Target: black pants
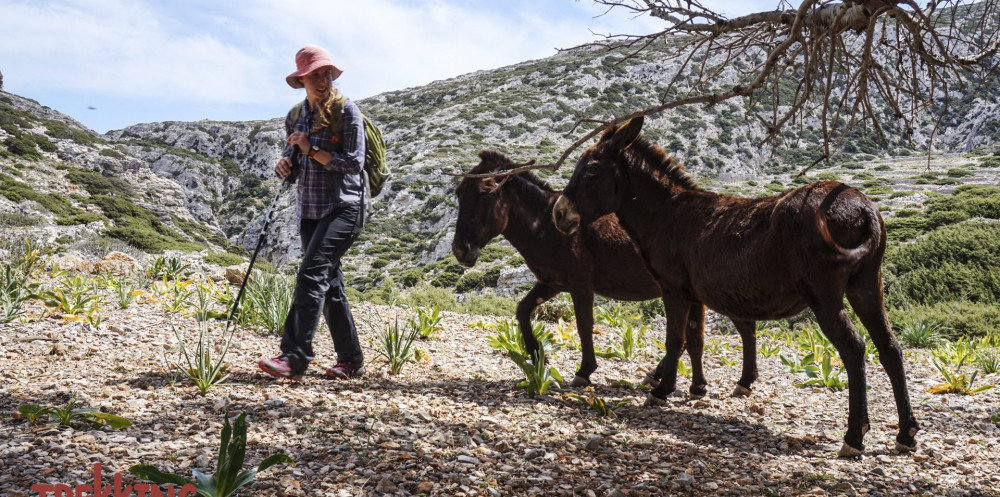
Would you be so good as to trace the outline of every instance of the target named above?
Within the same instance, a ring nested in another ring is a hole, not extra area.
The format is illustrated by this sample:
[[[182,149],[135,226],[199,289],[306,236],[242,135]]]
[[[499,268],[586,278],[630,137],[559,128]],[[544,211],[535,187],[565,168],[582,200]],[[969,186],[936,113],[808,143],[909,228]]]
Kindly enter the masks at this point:
[[[322,313],[330,330],[339,362],[363,361],[363,354],[345,290],[340,259],[359,235],[363,222],[363,210],[360,205],[338,207],[334,212],[319,220],[302,219],[300,229],[303,257],[297,276],[291,307],[285,322],[281,346],[282,355],[287,358],[292,369],[297,373],[303,372],[314,357],[312,343]]]

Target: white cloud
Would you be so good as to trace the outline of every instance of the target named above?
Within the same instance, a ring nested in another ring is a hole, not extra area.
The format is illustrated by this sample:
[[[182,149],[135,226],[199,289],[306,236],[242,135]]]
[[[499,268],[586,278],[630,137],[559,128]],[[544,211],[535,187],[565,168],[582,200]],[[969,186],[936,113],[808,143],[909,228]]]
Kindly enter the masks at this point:
[[[556,50],[599,39],[591,33],[647,33],[663,28],[662,22],[645,16],[637,18],[620,9],[604,15],[605,9],[587,0],[321,0],[222,0],[207,2],[192,0],[52,0],[48,1],[0,0],[0,70],[4,71],[6,89],[48,104],[68,97],[101,103],[125,115],[101,117],[118,121],[101,124],[105,128],[147,121],[191,118],[191,114],[213,119],[267,118],[279,114],[300,94],[286,86],[283,77],[294,69],[293,53],[304,44],[313,43],[325,46],[347,71],[338,84],[354,99],[419,85],[483,69],[490,69],[552,55]],[[721,11],[762,3],[712,1]]]

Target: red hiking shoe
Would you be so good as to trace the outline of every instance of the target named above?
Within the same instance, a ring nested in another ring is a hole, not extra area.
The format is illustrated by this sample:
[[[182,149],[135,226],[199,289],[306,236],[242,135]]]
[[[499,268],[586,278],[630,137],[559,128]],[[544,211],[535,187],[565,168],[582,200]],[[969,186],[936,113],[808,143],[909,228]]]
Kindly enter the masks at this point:
[[[325,375],[326,377],[334,379],[346,379],[360,377],[365,373],[365,368],[362,361],[355,361],[351,362],[339,362],[334,366],[326,370]]]
[[[262,359],[258,361],[258,366],[262,371],[275,377],[284,378],[295,380],[301,379],[302,374],[293,371],[288,361],[284,356],[271,359]]]

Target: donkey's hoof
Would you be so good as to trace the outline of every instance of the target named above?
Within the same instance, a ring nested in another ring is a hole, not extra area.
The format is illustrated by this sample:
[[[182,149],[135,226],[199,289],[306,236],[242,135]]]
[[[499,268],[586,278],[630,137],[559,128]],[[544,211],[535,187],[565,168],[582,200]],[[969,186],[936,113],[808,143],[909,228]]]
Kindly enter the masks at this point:
[[[911,452],[916,450],[917,446],[916,442],[911,446],[906,445],[896,440],[895,445],[895,450],[901,453]]]
[[[660,382],[655,376],[654,372],[647,372],[643,379],[642,383],[652,388],[658,387]]]
[[[662,406],[666,405],[666,400],[657,397],[651,394],[649,394],[646,399],[643,405],[646,406],[650,406],[655,407]]]
[[[579,375],[575,375],[574,378],[570,384],[570,387],[577,388],[589,386],[593,383],[587,378]]]
[[[732,397],[747,397],[751,396],[752,392],[750,389],[741,385],[736,385],[732,393]]]
[[[863,451],[850,446],[846,443],[844,443],[841,448],[838,454],[838,458],[857,458],[862,457]]]

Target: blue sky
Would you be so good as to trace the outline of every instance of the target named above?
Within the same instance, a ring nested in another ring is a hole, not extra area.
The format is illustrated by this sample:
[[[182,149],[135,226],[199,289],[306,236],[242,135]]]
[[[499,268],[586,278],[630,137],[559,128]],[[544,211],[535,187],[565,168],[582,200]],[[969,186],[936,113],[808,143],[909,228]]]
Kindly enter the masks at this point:
[[[161,1],[151,0],[0,0],[0,70],[4,77],[4,90],[32,99],[71,116],[95,131],[103,132],[142,122],[214,120],[242,121],[278,117],[305,94],[286,85],[283,77],[294,70],[294,52],[307,43],[323,45],[346,71],[336,84],[353,100],[479,71],[553,55],[559,49],[601,39],[593,33],[649,33],[663,28],[658,20],[604,9],[588,0],[274,0]],[[778,0],[727,1],[704,1],[730,16],[777,7]]]

